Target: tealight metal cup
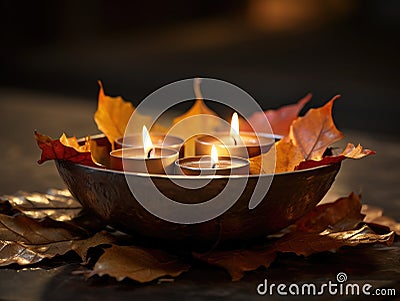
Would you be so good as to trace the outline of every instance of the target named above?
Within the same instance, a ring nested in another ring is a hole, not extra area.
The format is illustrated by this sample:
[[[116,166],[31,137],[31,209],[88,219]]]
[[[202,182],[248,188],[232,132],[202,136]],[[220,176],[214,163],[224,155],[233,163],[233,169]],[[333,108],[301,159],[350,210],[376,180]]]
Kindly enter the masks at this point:
[[[154,148],[154,156],[147,158],[144,153],[144,150],[141,146],[136,148],[123,148],[115,150],[110,153],[110,161],[111,169],[128,172],[156,174],[172,174],[174,171],[174,162],[178,159],[179,155],[177,150],[165,148]]]

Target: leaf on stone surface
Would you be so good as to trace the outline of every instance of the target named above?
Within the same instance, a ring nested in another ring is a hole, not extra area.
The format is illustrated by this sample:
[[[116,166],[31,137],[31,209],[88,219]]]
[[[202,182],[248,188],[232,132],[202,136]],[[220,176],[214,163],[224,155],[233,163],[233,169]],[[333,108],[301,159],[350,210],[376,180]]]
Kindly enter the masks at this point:
[[[70,251],[73,251],[80,256],[84,263],[86,262],[89,249],[100,245],[111,244],[114,240],[112,236],[105,232],[100,232],[91,237],[86,239],[68,240],[61,240],[38,244],[34,244],[18,241],[13,241],[0,239],[0,266],[4,266],[12,264],[25,265],[37,263],[46,258],[53,258],[58,255],[63,255]]]
[[[329,229],[337,231],[342,231],[354,229],[357,225],[363,221],[364,215],[360,213],[361,207],[361,197],[352,192],[348,197],[343,197],[338,199],[332,203],[328,203],[317,206],[311,211],[295,223],[299,231],[300,230],[306,232],[320,232],[326,229]]]
[[[87,276],[90,277],[97,275],[101,276],[108,275],[115,278],[119,281],[121,281],[126,278],[132,279],[141,283],[149,282],[164,276],[169,276],[176,277],[190,268],[188,264],[182,262],[177,258],[163,251],[154,249],[150,249],[133,246],[122,246],[112,245],[111,248],[107,248],[98,260],[95,265],[92,272]]]
[[[266,132],[265,120],[265,116],[266,116],[270,124],[273,134],[285,136],[289,134],[291,124],[298,116],[300,112],[304,105],[310,101],[312,97],[312,93],[308,93],[308,94],[298,101],[297,103],[283,106],[275,110],[268,110],[264,112],[257,112],[250,116],[248,122],[243,122],[241,125],[241,129],[244,131],[253,131],[253,129],[257,132]]]
[[[287,252],[294,253],[298,255],[309,256],[317,253],[329,251],[335,251],[344,246],[356,246],[362,244],[383,243],[389,246],[393,243],[394,237],[394,231],[382,234],[377,234],[366,225],[364,225],[360,228],[355,230],[350,230],[334,232],[328,228],[320,233],[314,233],[298,231],[289,234],[278,240],[274,245],[275,249],[279,252]]]
[[[90,237],[85,239],[75,240],[71,242],[71,250],[78,254],[83,261],[84,262],[86,262],[89,249],[95,247],[102,245],[108,245],[114,243],[116,239],[112,235],[105,231],[101,231]]]
[[[42,151],[40,160],[38,160],[38,163],[41,164],[49,160],[64,160],[85,165],[92,166],[96,166],[92,159],[90,151],[88,150],[88,146],[79,147],[81,146],[75,144],[76,137],[68,138],[63,134],[60,139],[54,140],[48,136],[39,133],[35,130],[35,138],[37,143],[39,147]]]
[[[356,148],[352,143],[348,143],[346,147],[343,152],[338,155],[334,156],[326,156],[321,160],[318,161],[314,160],[308,160],[300,162],[295,168],[295,170],[299,170],[321,166],[340,162],[348,158],[353,159],[360,159],[365,157],[376,153],[372,150],[368,149],[364,149],[359,143]]]
[[[194,81],[194,88],[196,100],[192,107],[188,111],[181,115],[173,119],[173,124],[175,128],[171,134],[179,136],[185,139],[199,133],[210,133],[215,132],[216,129],[221,123],[216,113],[207,107],[203,100],[203,98],[200,90],[200,86],[201,80],[197,78]],[[194,155],[194,138],[186,140],[185,147],[185,152],[186,156],[190,156]],[[185,122],[186,118],[188,120]]]
[[[383,210],[380,208],[368,205],[363,205],[361,211],[361,213],[365,215],[365,216],[363,221],[368,224],[372,226],[381,226],[386,227],[395,232],[396,234],[400,236],[400,223],[393,219],[389,217],[385,216],[383,216]]]
[[[11,216],[0,214],[0,261],[1,265],[6,265],[14,263],[23,264],[30,264],[35,263],[45,258],[53,257],[58,254],[63,254],[70,250],[70,247],[66,246],[67,242],[77,237],[76,234],[59,227],[50,227],[38,221],[29,218],[23,215]],[[26,246],[31,244],[31,247]]]
[[[60,190],[50,189],[47,194],[21,192],[13,196],[1,196],[0,201],[0,265],[18,264],[23,265],[36,263],[45,258],[52,258],[57,255],[62,255],[70,251],[75,251],[85,262],[89,248],[102,244],[109,244],[115,240],[107,232],[98,232],[105,226],[93,217],[81,214],[81,206],[71,195],[67,190]]]
[[[304,160],[321,160],[326,148],[331,144],[343,138],[343,135],[335,126],[332,116],[332,109],[334,102],[341,96],[337,95],[322,107],[315,109],[310,109],[304,117],[299,117],[291,124],[289,136],[293,143],[302,153]]]
[[[44,244],[59,241],[69,240],[79,238],[78,234],[68,229],[62,228],[63,223],[53,221],[51,223],[47,220],[40,221],[34,220],[23,215],[9,216],[0,213],[0,239],[4,240],[21,242],[29,244]]]
[[[362,244],[383,243],[387,245],[392,245],[394,238],[394,231],[387,231],[382,234],[377,234],[367,225],[363,223],[364,215],[360,213],[361,207],[361,198],[352,192],[348,197],[343,197],[332,203],[320,205],[285,231],[286,234],[268,242],[257,248],[252,248],[245,250],[238,250],[216,251],[206,254],[201,254],[193,253],[194,257],[209,264],[221,267],[227,270],[234,281],[241,279],[246,271],[254,270],[261,266],[268,267],[274,260],[278,253],[294,253],[298,255],[307,256],[321,252],[331,251],[335,251],[344,246],[356,246]]]
[[[82,207],[80,203],[72,197],[68,190],[57,190],[51,189],[46,194],[38,193],[19,192],[15,195],[5,195],[0,197],[0,203],[9,203],[11,207],[31,218],[36,219],[41,219],[47,217],[57,221],[69,221],[78,216],[82,209]]]
[[[221,267],[228,271],[233,281],[238,281],[243,277],[245,272],[255,270],[262,266],[268,268],[275,259],[277,254],[276,250],[268,246],[263,248],[243,250],[215,251],[210,254],[205,255],[197,253],[193,253],[194,258],[196,258],[206,263],[217,266]]]

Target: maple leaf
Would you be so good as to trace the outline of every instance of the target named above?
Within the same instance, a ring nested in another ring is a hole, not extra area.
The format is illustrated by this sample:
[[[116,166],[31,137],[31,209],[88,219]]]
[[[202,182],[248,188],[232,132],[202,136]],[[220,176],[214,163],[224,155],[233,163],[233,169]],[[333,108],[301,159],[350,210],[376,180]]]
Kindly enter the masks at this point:
[[[131,102],[124,100],[121,96],[113,97],[106,95],[103,88],[102,82],[98,80],[99,88],[100,86],[98,97],[98,106],[94,116],[95,121],[99,130],[106,135],[113,149],[115,140],[124,136],[126,130],[131,117],[135,113],[134,117],[137,124],[144,125],[150,125],[152,120],[151,116],[144,115],[137,112],[135,112],[135,108]],[[167,131],[164,127],[156,123],[157,124],[152,125],[151,130],[161,133]]]
[[[88,150],[88,146],[81,147],[77,142],[75,144],[76,138],[67,138],[64,133],[60,139],[54,140],[48,136],[39,133],[35,130],[35,138],[37,143],[39,147],[42,151],[40,160],[38,160],[38,163],[41,164],[49,160],[64,160],[85,165],[92,166],[96,166],[92,159],[90,151]]]
[[[96,113],[95,111],[94,119],[97,125],[98,129],[106,135],[112,145],[113,145],[114,141],[124,135],[126,127],[135,109],[133,105],[129,102],[124,100],[121,96],[115,97],[111,97],[106,95],[103,88],[102,81],[97,81],[100,87],[98,97],[98,105]]]
[[[332,118],[332,109],[334,102],[341,96],[337,95],[328,102],[323,107],[309,110],[304,117],[299,117],[291,124],[289,136],[302,155],[305,160],[318,160],[322,159],[323,154],[329,145],[343,138],[343,134],[336,128]]]
[[[71,137],[68,138],[64,132],[59,139],[59,140],[64,146],[69,147],[74,149],[78,152],[84,153],[85,152],[90,152],[90,146],[87,140],[86,140],[84,144],[80,145],[77,138],[75,136]]]
[[[346,147],[340,155],[334,156],[327,156],[320,160],[308,160],[300,162],[295,168],[295,170],[299,170],[316,167],[330,164],[334,163],[338,163],[348,158],[353,159],[360,159],[370,155],[376,154],[373,150],[368,149],[364,149],[359,143],[356,148],[352,143],[348,143]]]
[[[192,107],[186,112],[180,116],[173,119],[173,124],[175,127],[171,133],[185,139],[194,135],[202,133],[210,133],[214,132],[221,123],[217,114],[207,107],[203,100],[200,89],[200,84],[201,80],[197,77],[194,81],[194,88],[196,100]],[[195,154],[194,149],[194,138],[186,139],[185,146],[185,156],[191,156]]]
[[[292,171],[303,161],[312,160],[316,161],[321,160],[324,153],[328,146],[342,138],[343,134],[336,128],[332,118],[332,105],[339,96],[335,96],[322,107],[309,110],[304,117],[299,117],[292,122],[289,133],[279,141],[275,143],[275,151],[272,147],[271,153],[253,158],[250,168],[251,172],[264,172],[265,168],[259,168],[266,159],[270,161],[275,159],[271,156],[275,155],[276,160],[275,169],[271,171],[271,164],[269,164],[268,172],[274,172],[278,173]]]
[[[308,94],[298,101],[297,103],[283,106],[275,110],[268,110],[264,112],[256,112],[248,118],[248,123],[244,121],[241,127],[243,131],[251,131],[262,132],[266,132],[265,127],[265,117],[267,117],[271,127],[273,134],[285,136],[289,134],[291,124],[297,117],[304,105],[310,101],[312,97],[312,93],[308,93]]]
[[[166,275],[176,277],[190,268],[189,265],[180,261],[175,257],[163,251],[133,246],[122,246],[112,245],[111,248],[107,248],[96,263],[92,271],[88,276],[89,277],[96,275],[102,276],[107,275],[116,278],[119,282],[127,277],[141,283],[149,282]]]

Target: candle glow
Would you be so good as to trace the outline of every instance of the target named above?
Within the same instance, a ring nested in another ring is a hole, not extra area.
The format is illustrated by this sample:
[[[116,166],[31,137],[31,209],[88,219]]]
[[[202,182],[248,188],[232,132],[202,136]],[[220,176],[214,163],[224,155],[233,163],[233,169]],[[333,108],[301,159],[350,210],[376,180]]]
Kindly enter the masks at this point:
[[[154,146],[151,140],[151,138],[146,126],[143,126],[142,133],[143,141],[144,153],[146,158],[154,157]]]

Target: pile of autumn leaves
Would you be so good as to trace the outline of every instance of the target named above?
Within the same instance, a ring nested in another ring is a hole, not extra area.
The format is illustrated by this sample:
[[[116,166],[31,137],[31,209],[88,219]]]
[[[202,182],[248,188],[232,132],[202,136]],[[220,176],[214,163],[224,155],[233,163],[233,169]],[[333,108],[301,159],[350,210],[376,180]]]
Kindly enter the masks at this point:
[[[307,256],[317,253],[336,250],[344,246],[353,246],[380,243],[391,245],[396,235],[400,235],[400,225],[393,220],[382,215],[382,209],[361,205],[360,197],[352,193],[347,197],[339,199],[335,202],[318,206],[312,211],[288,228],[272,237],[263,239],[256,244],[229,250],[216,249],[206,253],[198,253],[187,250],[182,257],[182,250],[166,250],[144,247],[126,241],[135,241],[134,236],[129,240],[120,234],[104,230],[105,226],[89,216],[82,214],[80,205],[67,191],[51,190],[47,194],[23,193],[12,196],[4,196],[0,198],[0,266],[16,265],[38,267],[43,261],[58,258],[58,262],[76,262],[76,258],[81,258],[82,266],[75,274],[83,274],[86,278],[107,275],[120,281],[127,278],[143,283],[166,277],[176,277],[187,271],[198,261],[225,269],[234,281],[241,279],[247,271],[253,271],[262,266],[268,268],[280,253],[294,253],[300,256]]]
[[[260,114],[265,114],[269,121],[274,134],[284,136],[267,154],[261,155],[250,160],[251,165],[250,170],[251,174],[268,173],[278,173],[314,167],[339,162],[347,158],[358,159],[375,153],[371,150],[363,149],[360,145],[356,146],[350,143],[340,154],[332,156],[324,156],[325,152],[330,145],[343,138],[343,134],[336,128],[332,118],[332,108],[334,103],[340,96],[335,97],[329,101],[322,107],[309,110],[304,117],[297,116],[305,104],[312,98],[309,93],[297,103],[281,107],[280,109],[254,113],[248,120],[241,119],[241,131],[261,131],[266,127],[263,123],[266,118],[260,118]],[[64,134],[58,139],[54,140],[35,131],[35,136],[38,146],[42,149],[41,159],[37,162],[42,163],[48,160],[65,160],[91,166],[107,165],[108,148],[98,145],[87,136],[85,144],[79,144],[76,137],[69,138]],[[115,140],[123,136],[129,120],[135,109],[131,103],[124,100],[120,97],[110,97],[105,94],[101,82],[98,98],[98,107],[95,113],[94,118],[99,130],[107,137],[112,148]],[[195,115],[200,116],[212,115],[217,117],[217,114],[208,108],[200,97],[187,112],[173,120],[172,125],[176,124],[184,119]],[[189,132],[206,132],[213,133],[219,125],[214,118],[204,118],[204,122],[191,123]],[[135,118],[140,119],[137,124],[144,124],[152,118],[136,113]],[[151,130],[157,132],[168,132],[165,127],[155,124]],[[190,146],[185,148],[190,150]]]

